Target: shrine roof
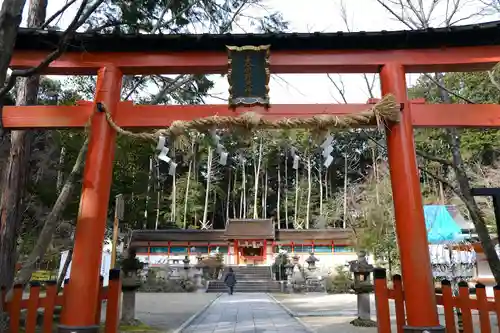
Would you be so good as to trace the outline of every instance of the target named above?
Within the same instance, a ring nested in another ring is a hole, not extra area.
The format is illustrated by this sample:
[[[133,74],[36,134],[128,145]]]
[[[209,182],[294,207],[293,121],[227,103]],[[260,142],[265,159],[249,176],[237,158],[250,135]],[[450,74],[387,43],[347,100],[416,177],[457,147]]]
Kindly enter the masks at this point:
[[[67,51],[94,52],[142,52],[169,51],[224,51],[227,45],[241,46],[246,45],[271,45],[271,50],[288,51],[343,50],[379,50],[402,49],[417,49],[451,47],[496,45],[500,44],[500,21],[435,29],[367,32],[299,33],[236,34],[171,34],[167,35],[157,34],[115,34],[77,33],[69,40]],[[15,50],[43,50],[50,51],[56,48],[63,32],[58,31],[21,28],[18,33]]]
[[[244,230],[230,230],[228,235],[226,229],[209,230],[181,229],[145,230],[136,230],[132,231],[130,243],[136,246],[143,246],[149,242],[166,242],[171,241],[194,242],[224,242],[232,238],[230,235],[234,233],[246,232],[251,225]],[[295,241],[330,240],[340,244],[347,244],[351,243],[351,234],[350,230],[335,228],[328,228],[326,229],[300,229],[302,230],[286,229],[274,230],[274,240],[281,241]],[[238,239],[251,239],[266,238],[261,236],[256,235],[257,231],[253,230],[252,234],[238,235],[232,237]],[[269,224],[259,226],[265,228],[264,233],[271,233],[272,231],[268,229]],[[233,227],[241,223],[233,224]],[[241,226],[236,227],[241,229]]]
[[[220,241],[224,240],[224,230],[207,230],[185,229],[166,229],[162,230],[136,230],[132,231],[131,240],[133,242],[141,242],[148,241],[146,242],[165,241]]]
[[[226,225],[224,236],[228,239],[275,239],[275,232],[274,223],[272,219],[228,219]]]

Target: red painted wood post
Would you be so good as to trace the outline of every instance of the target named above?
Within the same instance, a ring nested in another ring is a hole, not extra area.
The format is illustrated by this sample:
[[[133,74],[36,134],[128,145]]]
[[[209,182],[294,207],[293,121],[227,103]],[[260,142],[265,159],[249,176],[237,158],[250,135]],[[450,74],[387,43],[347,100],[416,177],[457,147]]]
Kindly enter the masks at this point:
[[[28,302],[27,309],[27,315],[25,325],[25,333],[35,333],[37,321],[38,310],[38,306],[40,295],[40,283],[37,281],[31,281],[30,284],[30,289]]]
[[[397,274],[393,276],[393,280],[394,300],[396,313],[397,333],[403,333],[403,328],[406,323],[405,311],[404,298],[403,288],[401,275]]]
[[[57,281],[46,281],[46,288],[45,305],[44,310],[43,329],[43,333],[53,333],[53,323],[54,309],[56,304],[57,296]]]
[[[23,296],[23,284],[16,284],[13,289],[13,295],[11,299],[7,304],[7,309],[9,313],[10,319],[10,332],[19,332],[20,326],[20,322],[21,304]]]
[[[458,299],[460,306],[463,329],[463,333],[474,333],[473,326],[472,316],[471,311],[470,297],[469,288],[467,282],[461,281],[459,284],[459,294]]]
[[[74,250],[72,261],[71,282],[66,290],[67,298],[63,319],[59,328],[59,333],[97,333],[100,327],[95,324],[99,289],[99,276],[111,183],[115,146],[116,133],[108,124],[105,113],[99,111],[99,106],[103,105],[113,116],[116,112],[120,97],[122,78],[122,73],[118,68],[111,66],[99,69],[96,87],[95,106],[90,128],[91,130],[87,155],[83,176],[83,185],[79,212],[76,226]]]
[[[106,316],[105,333],[115,333],[118,331],[120,310],[122,290],[121,285],[120,269],[111,269],[109,274],[108,297],[106,311]]]
[[[497,320],[498,330],[500,333],[500,285],[496,285],[494,288],[494,293],[495,307],[495,311],[497,316]]]
[[[387,135],[387,141],[394,206],[396,221],[396,230],[401,260],[402,277],[405,288],[405,302],[408,328],[408,332],[417,332],[429,329],[433,332],[444,332],[444,327],[440,326],[438,318],[434,285],[431,273],[430,259],[420,186],[419,172],[417,168],[410,105],[407,100],[407,92],[404,67],[399,64],[390,63],[383,66],[380,72],[382,95],[393,94],[399,103],[404,103],[400,122],[388,124]]]
[[[444,312],[446,328],[446,333],[456,333],[455,313],[453,295],[451,286],[451,282],[447,280],[441,281],[443,301]]]
[[[99,283],[100,287],[97,301],[96,318],[95,323],[96,325],[100,325],[101,321],[101,317],[103,297],[103,291],[104,291],[103,287],[103,283],[104,279],[103,276],[99,276]]]
[[[374,277],[374,287],[376,304],[377,328],[377,333],[391,333],[391,324],[388,293],[387,285],[386,270],[381,268],[376,268],[373,273]]]
[[[478,283],[476,286],[476,296],[478,304],[478,309],[479,317],[480,321],[481,333],[491,333],[491,325],[489,312],[488,305],[488,300],[486,294],[485,285]]]
[[[68,286],[70,282],[70,279],[65,279],[63,285],[64,283],[64,286],[62,290],[62,303],[60,317],[60,322],[64,322],[65,318],[65,313],[66,315],[67,311],[63,311],[67,304],[67,294]]]

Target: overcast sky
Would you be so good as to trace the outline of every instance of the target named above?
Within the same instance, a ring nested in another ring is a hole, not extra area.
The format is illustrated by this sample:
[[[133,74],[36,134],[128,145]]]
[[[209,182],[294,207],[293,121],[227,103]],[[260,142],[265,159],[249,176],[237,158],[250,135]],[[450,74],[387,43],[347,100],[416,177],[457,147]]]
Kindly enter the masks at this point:
[[[347,27],[341,16],[341,0],[313,0],[308,1],[296,0],[264,0],[265,6],[271,11],[279,10],[286,20],[290,22],[290,30],[297,32],[325,32],[346,31]],[[270,84],[271,103],[327,103],[341,101],[340,96],[328,77],[324,74],[289,74],[285,75],[273,75]],[[350,31],[402,30],[406,28],[403,24],[392,18],[390,14],[375,0],[345,0]],[[365,102],[368,96],[366,85],[361,75],[353,74],[351,75],[342,75],[348,102]],[[459,17],[468,17],[478,11],[480,0],[461,0],[468,5],[462,8]],[[228,85],[226,79],[219,76],[216,80],[216,85],[212,93],[223,98],[228,98]],[[433,17],[433,26],[440,26],[443,19],[446,15],[446,0],[442,0],[442,6],[435,9]],[[49,0],[47,17],[54,14],[67,0]],[[71,20],[77,7],[78,1],[59,21],[58,26],[65,27]],[[486,17],[476,17],[460,22],[460,24],[475,23],[483,21],[491,21],[499,19],[499,15],[491,15]],[[217,98],[208,98],[207,103],[226,103]],[[376,83],[374,93],[380,95],[380,86]],[[253,16],[262,15],[264,10],[251,12]],[[410,85],[417,76],[413,75],[407,79]],[[332,73],[331,77],[338,81],[338,75]],[[432,0],[424,0],[425,4]]]

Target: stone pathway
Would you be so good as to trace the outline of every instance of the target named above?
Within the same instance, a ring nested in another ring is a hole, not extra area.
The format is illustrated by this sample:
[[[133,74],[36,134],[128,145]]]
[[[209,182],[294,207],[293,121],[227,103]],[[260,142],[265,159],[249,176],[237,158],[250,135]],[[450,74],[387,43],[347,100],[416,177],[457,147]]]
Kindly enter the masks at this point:
[[[282,307],[266,294],[256,293],[239,293],[232,295],[224,294],[219,298],[203,313],[181,332],[184,333],[279,333],[304,333],[309,332],[297,320],[289,315]]]

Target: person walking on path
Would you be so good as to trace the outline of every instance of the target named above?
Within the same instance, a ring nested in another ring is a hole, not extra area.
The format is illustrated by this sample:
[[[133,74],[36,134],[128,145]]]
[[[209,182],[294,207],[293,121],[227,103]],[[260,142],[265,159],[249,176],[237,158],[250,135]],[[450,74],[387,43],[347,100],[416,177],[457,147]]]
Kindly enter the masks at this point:
[[[232,295],[234,290],[234,287],[236,283],[236,276],[232,268],[230,267],[224,278],[224,282],[229,289],[229,295]]]

